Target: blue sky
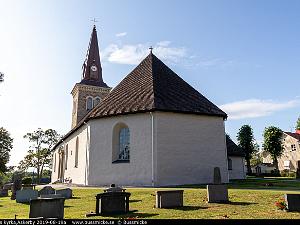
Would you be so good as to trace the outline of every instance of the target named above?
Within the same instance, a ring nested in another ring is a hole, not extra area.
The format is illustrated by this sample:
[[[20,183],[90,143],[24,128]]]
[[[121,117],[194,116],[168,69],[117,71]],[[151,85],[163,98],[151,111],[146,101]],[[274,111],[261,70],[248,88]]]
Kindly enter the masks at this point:
[[[16,165],[26,154],[28,143],[22,138],[24,134],[40,127],[57,129],[61,134],[67,133],[71,125],[71,115],[72,99],[70,93],[74,84],[81,79],[81,67],[85,57],[93,23],[90,21],[94,18],[98,19],[97,28],[102,62],[104,82],[113,87],[124,78],[149,51],[150,44],[154,47],[153,52],[186,81],[209,99],[228,113],[229,117],[226,123],[226,131],[235,139],[238,129],[244,124],[250,124],[253,128],[255,136],[260,145],[263,130],[266,126],[275,125],[286,131],[292,131],[300,112],[299,74],[300,68],[300,1],[252,0],[199,0],[181,1],[177,0],[151,1],[134,0],[118,1],[68,1],[48,0],[42,1],[0,0],[0,71],[5,73],[5,82],[0,85],[0,125],[6,128],[14,139],[14,145],[10,165]]]

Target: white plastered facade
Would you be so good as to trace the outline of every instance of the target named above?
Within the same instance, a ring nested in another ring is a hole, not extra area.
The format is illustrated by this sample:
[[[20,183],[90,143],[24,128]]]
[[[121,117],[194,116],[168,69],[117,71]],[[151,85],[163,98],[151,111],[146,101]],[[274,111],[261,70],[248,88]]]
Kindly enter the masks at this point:
[[[211,183],[213,180],[213,173],[214,167],[220,167],[223,182],[227,183],[229,178],[228,173],[224,122],[222,117],[165,112],[147,113],[123,115],[90,120],[72,134],[60,145],[56,147],[55,152],[57,162],[52,164],[56,166],[55,173],[53,167],[52,178],[52,182],[58,180],[58,167],[59,149],[65,149],[68,143],[68,157],[67,168],[64,172],[63,179],[71,179],[72,183],[85,185],[98,186],[107,185],[114,183],[118,185],[131,186],[161,186],[189,184]],[[130,162],[117,163],[113,163],[113,152],[114,146],[113,133],[114,127],[119,124],[124,124],[130,129]],[[78,168],[74,168],[75,162],[75,149],[77,136],[79,140],[78,157]]]
[[[244,157],[234,156],[230,156],[227,158],[231,159],[232,164],[232,168],[233,169],[229,170],[229,179],[245,179],[246,177],[245,163],[245,159]]]

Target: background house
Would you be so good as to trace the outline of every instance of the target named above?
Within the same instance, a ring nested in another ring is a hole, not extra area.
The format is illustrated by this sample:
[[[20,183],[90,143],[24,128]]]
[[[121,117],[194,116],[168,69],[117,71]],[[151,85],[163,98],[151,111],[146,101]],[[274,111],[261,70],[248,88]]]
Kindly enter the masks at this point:
[[[278,157],[278,166],[280,171],[286,170],[296,172],[297,169],[300,162],[300,132],[298,129],[295,133],[291,132],[284,132],[283,134],[282,141],[284,149],[283,153],[279,159]],[[263,154],[263,162],[266,163],[272,163],[273,161],[269,153],[265,152]]]

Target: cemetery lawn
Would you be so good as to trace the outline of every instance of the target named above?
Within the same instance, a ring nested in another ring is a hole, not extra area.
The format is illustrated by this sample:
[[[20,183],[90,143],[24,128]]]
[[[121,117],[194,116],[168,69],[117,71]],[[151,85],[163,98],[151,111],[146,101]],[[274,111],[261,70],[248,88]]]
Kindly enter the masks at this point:
[[[275,205],[276,201],[283,199],[284,193],[300,193],[300,180],[275,178],[273,179],[248,179],[244,181],[235,181],[229,185],[229,198],[231,202],[228,204],[210,204],[206,203],[206,191],[205,186],[199,185],[176,187],[176,189],[184,189],[184,207],[172,209],[158,209],[154,208],[155,202],[155,197],[154,195],[156,190],[171,190],[175,188],[126,188],[131,193],[130,202],[130,213],[123,215],[118,215],[111,217],[104,217],[100,216],[86,218],[93,219],[109,218],[116,219],[120,218],[161,219],[198,219],[287,219],[300,219],[300,213],[294,212],[286,212],[277,209]],[[102,189],[92,188],[74,188],[73,191],[74,198],[65,201],[65,219],[86,219],[85,214],[95,210],[95,194],[102,192]],[[0,198],[0,219],[13,219],[16,213],[18,219],[23,219],[28,218],[29,212],[29,204],[21,204],[11,200],[9,197]],[[265,185],[271,182],[273,186]]]

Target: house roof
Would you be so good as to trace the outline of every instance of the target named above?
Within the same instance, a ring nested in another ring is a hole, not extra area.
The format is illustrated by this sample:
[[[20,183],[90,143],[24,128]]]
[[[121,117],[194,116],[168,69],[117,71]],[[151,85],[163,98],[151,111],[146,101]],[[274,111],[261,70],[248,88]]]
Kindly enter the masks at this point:
[[[187,83],[168,67],[151,52],[134,70],[130,73],[91,111],[69,132],[62,138],[65,139],[78,129],[86,122],[92,119],[113,116],[146,112],[152,112],[157,111],[182,113],[204,115],[222,117],[223,119],[227,119],[227,114],[220,109]],[[61,140],[54,148],[62,142]]]
[[[288,132],[283,132],[286,134],[298,140],[299,142],[300,140],[300,134],[296,133]]]
[[[141,112],[160,111],[199,114],[227,118],[227,114],[220,109],[181,78],[153,54],[151,52],[144,60],[111,91],[98,107],[89,114],[89,119],[110,116]]]
[[[226,139],[227,153],[228,156],[236,156],[245,157],[245,154],[242,148],[238,146],[232,141],[230,137],[226,135]]]

